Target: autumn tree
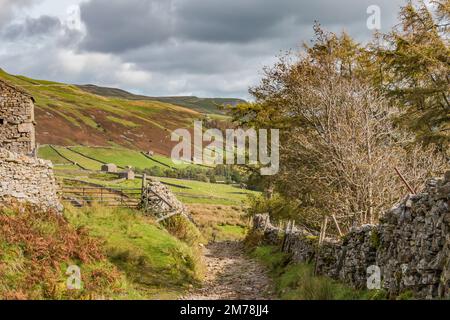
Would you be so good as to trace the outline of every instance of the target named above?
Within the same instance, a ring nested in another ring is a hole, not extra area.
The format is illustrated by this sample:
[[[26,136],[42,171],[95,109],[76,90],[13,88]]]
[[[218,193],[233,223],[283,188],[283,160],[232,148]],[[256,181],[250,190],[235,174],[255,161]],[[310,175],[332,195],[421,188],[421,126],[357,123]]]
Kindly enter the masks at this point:
[[[268,178],[275,189],[291,206],[295,202],[298,220],[312,228],[318,228],[324,216],[335,215],[341,222],[343,227],[375,222],[392,204],[408,192],[396,174],[395,167],[404,173],[412,184],[418,187],[424,183],[426,177],[442,169],[443,162],[434,153],[433,147],[411,146],[412,137],[397,128],[394,121],[400,114],[399,110],[391,104],[382,91],[371,83],[367,70],[370,54],[345,34],[341,36],[325,32],[317,25],[315,29],[317,38],[312,46],[305,46],[304,51],[295,56],[289,55],[282,57],[274,67],[265,69],[265,75],[260,85],[249,90],[256,102],[231,109],[234,119],[240,126],[281,129],[280,174]]]

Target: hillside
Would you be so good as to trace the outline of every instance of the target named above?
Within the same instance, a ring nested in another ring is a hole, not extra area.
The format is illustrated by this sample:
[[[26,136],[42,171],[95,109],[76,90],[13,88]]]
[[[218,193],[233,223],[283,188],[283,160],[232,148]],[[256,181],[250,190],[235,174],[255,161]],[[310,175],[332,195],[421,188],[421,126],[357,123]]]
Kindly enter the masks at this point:
[[[240,103],[244,103],[245,101],[241,99],[229,98],[201,98],[193,96],[184,96],[162,97],[151,97],[133,94],[129,92],[120,89],[114,88],[101,87],[93,85],[79,85],[77,87],[88,92],[106,97],[112,97],[133,100],[147,100],[168,103],[188,108],[201,113],[212,114],[224,114],[224,111],[220,109],[220,107],[230,105],[234,106]]]
[[[34,98],[36,102],[35,116],[37,124],[37,142],[41,144],[51,144],[64,146],[69,145],[121,146],[132,149],[151,150],[164,155],[169,155],[173,145],[170,140],[170,132],[177,128],[190,128],[193,121],[201,117],[199,112],[180,106],[159,101],[130,99],[125,99],[121,97],[106,97],[87,92],[74,85],[32,79],[22,76],[11,75],[0,69],[0,79],[8,82],[29,92]]]

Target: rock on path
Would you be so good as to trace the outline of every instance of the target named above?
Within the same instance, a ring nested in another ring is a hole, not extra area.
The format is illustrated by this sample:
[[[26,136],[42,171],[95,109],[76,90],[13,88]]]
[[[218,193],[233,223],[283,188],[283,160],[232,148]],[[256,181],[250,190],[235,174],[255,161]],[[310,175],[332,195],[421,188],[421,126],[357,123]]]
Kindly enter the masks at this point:
[[[274,298],[272,284],[270,279],[267,274],[267,269],[256,261],[251,259],[245,254],[243,244],[239,242],[222,242],[209,244],[206,248],[204,258],[207,269],[205,279],[202,287],[198,289],[192,289],[189,294],[181,299],[185,300],[262,300]]]

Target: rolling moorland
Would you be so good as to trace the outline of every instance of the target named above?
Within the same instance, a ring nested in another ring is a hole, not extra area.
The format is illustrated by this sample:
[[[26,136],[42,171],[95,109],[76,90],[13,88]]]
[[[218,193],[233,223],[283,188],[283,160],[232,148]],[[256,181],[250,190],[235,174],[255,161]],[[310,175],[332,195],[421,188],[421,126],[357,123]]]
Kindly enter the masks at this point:
[[[114,90],[109,90],[96,87],[96,92],[103,95],[98,95],[87,91],[86,86],[78,86],[11,75],[0,69],[0,79],[4,80],[29,92],[35,99],[35,114],[37,125],[36,137],[39,144],[51,144],[64,146],[73,145],[106,146],[121,146],[129,149],[145,151],[151,150],[162,155],[169,155],[174,144],[170,141],[170,132],[177,128],[190,128],[193,120],[202,118],[206,112],[221,117],[219,108],[215,108],[214,100],[191,98],[164,98],[156,99],[146,97],[138,101],[136,96],[130,94],[120,95]],[[230,102],[234,104],[234,100],[218,100],[224,103]]]
[[[190,96],[159,97],[149,97],[140,95],[136,95],[120,89],[101,87],[93,85],[78,85],[79,88],[94,94],[106,97],[113,97],[131,100],[143,100],[158,101],[173,104],[195,110],[201,113],[216,115],[214,114],[225,114],[224,110],[221,109],[221,106],[228,105],[234,105],[245,102],[244,100],[232,98],[201,98]]]

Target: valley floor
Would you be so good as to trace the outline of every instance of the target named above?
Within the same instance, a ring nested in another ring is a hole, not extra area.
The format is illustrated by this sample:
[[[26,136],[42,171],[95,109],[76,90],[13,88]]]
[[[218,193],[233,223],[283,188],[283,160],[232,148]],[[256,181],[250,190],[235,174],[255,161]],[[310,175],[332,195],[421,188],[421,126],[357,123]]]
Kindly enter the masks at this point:
[[[245,253],[242,242],[226,241],[209,244],[204,250],[204,258],[207,270],[205,279],[201,288],[190,290],[192,291],[181,299],[186,300],[259,300],[274,299],[274,292],[271,279],[268,275],[268,269],[256,261],[252,259]]]

